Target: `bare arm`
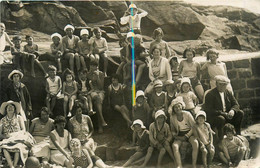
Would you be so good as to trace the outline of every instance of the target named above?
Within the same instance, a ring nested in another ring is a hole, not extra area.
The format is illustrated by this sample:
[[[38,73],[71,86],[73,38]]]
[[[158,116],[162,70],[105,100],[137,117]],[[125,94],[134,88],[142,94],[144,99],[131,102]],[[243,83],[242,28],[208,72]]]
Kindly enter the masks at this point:
[[[87,158],[89,165],[88,164],[87,168],[92,168],[93,167],[93,163],[90,156],[88,151],[86,149],[82,149],[82,151]]]
[[[56,138],[54,134],[52,133],[50,133],[50,138],[56,148],[68,159],[70,158],[69,154],[61,147]]]
[[[25,126],[24,120],[20,115],[19,118],[19,124],[22,131],[26,131]]]
[[[87,121],[88,119],[89,133],[88,137],[89,139],[92,135],[94,131],[93,124],[90,117],[88,117]]]
[[[7,42],[8,42],[11,47],[15,46],[14,45],[11,41],[8,34],[5,32],[5,34],[4,34]]]
[[[179,72],[179,77],[182,77],[182,74],[181,76],[183,69],[183,61],[181,61],[179,67],[178,74]]]
[[[34,130],[35,125],[35,121],[34,123],[33,121],[29,129],[29,133],[32,134]]]

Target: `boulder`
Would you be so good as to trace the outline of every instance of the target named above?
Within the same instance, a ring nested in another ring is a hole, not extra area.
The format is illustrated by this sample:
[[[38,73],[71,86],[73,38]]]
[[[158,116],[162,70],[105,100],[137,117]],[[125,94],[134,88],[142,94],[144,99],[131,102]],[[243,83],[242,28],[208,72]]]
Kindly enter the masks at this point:
[[[157,2],[136,2],[137,7],[139,7],[147,11],[148,15],[144,18],[143,17],[142,30],[143,34],[150,36],[152,35],[154,29],[158,27],[162,28],[165,34],[164,39],[167,40],[186,40],[191,39],[189,40],[197,39],[200,35],[205,27],[205,26],[201,21],[201,16],[189,7],[185,7],[179,4],[172,2]]]

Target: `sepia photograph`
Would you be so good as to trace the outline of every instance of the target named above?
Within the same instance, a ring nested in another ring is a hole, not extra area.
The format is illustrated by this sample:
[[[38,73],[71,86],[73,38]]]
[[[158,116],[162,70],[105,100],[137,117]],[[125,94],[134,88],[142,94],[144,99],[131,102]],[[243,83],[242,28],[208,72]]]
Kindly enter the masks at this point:
[[[165,168],[260,168],[260,0],[170,0],[166,1],[144,0],[0,0],[0,168]]]

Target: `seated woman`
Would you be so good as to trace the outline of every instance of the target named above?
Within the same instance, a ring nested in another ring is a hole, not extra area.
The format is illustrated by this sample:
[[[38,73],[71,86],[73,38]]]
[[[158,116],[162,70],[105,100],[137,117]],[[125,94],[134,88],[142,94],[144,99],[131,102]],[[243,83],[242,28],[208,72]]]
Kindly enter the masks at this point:
[[[13,135],[11,134],[20,131],[25,131],[25,126],[23,118],[19,115],[21,109],[21,105],[19,103],[11,101],[7,101],[9,102],[5,102],[1,105],[0,112],[4,117],[0,120],[0,126],[1,124],[0,131],[0,140],[4,140],[1,142],[3,143],[3,141],[11,138]],[[0,147],[3,149],[4,157],[5,157],[10,168],[12,168],[16,167],[20,158],[21,157],[19,148],[15,148],[9,149],[2,146]],[[9,153],[14,153],[14,160],[11,159],[11,154]],[[11,141],[6,141],[6,144],[9,144],[7,143]],[[28,155],[28,151],[21,151],[23,152],[27,152]],[[10,146],[14,146],[16,144],[14,144]]]
[[[96,145],[94,141],[91,137],[94,131],[92,122],[89,116],[87,115],[82,114],[82,105],[79,103],[75,103],[72,110],[74,116],[69,120],[68,125],[69,132],[71,132],[73,138],[78,138],[81,143],[82,147],[87,150],[90,155],[93,162],[96,166],[102,168],[107,167],[101,159],[95,155],[95,153]]]
[[[49,144],[49,136],[51,132],[54,128],[54,120],[50,118],[49,117],[49,112],[47,107],[42,107],[40,114],[40,117],[38,118],[33,119],[30,127],[29,131],[32,135],[36,141],[37,145],[36,143],[32,148],[31,152],[35,157],[42,158],[43,163],[47,163],[50,157]]]
[[[151,82],[147,87],[145,91],[146,94],[151,94],[151,93],[153,90],[154,81],[156,81],[156,79],[160,79],[163,83],[164,85],[167,80],[172,80],[172,74],[170,65],[168,59],[165,58],[161,56],[162,53],[159,47],[160,46],[155,46],[151,52],[153,54],[153,58],[149,63],[149,77],[151,81]]]
[[[64,116],[57,116],[55,119],[54,124],[55,128],[50,134],[50,140],[51,138],[50,145],[50,154],[51,162],[62,166],[68,166],[72,160],[70,153],[69,147],[69,143],[71,139],[71,134],[65,129],[64,129],[66,122],[66,120]]]
[[[195,122],[192,116],[189,112],[183,111],[185,107],[185,103],[183,101],[182,97],[177,97],[177,98],[173,100],[170,106],[168,111],[170,115],[170,126],[174,140],[172,147],[176,163],[177,163],[177,167],[182,167],[181,156],[179,151],[180,147],[183,143],[183,142],[188,141],[192,146],[192,167],[196,167],[197,158],[199,145],[197,139],[193,136],[192,135],[192,129],[195,124]]]

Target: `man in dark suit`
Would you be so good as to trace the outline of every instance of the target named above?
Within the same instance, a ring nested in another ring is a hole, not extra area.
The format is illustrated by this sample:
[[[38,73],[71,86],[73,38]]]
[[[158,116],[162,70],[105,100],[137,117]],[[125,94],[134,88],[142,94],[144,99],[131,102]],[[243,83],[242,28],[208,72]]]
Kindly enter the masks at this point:
[[[217,134],[218,140],[222,140],[223,138],[223,128],[226,123],[231,123],[235,128],[237,134],[240,134],[241,128],[241,123],[244,115],[243,111],[239,109],[239,105],[233,94],[228,90],[226,88],[230,81],[227,77],[219,75],[218,74],[215,78],[216,82],[216,88],[213,89],[208,92],[205,97],[205,102],[204,107],[207,114],[207,118],[212,127],[217,129]]]

